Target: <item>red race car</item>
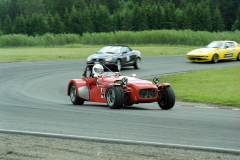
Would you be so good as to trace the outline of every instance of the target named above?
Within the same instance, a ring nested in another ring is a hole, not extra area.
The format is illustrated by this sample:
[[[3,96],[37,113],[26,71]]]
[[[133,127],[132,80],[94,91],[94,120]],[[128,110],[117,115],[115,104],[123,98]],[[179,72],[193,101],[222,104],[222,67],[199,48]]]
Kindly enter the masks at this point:
[[[175,94],[169,83],[158,84],[160,78],[156,77],[153,78],[153,82],[136,78],[135,73],[131,76],[121,76],[119,72],[114,72],[102,64],[95,64],[89,72],[88,65],[83,73],[83,77],[79,79],[74,79],[70,80],[68,84],[67,93],[70,98],[71,102],[75,105],[83,105],[85,101],[102,103],[106,103],[112,109],[119,109],[124,105],[129,106],[140,103],[148,103],[157,102],[160,108],[164,110],[170,109],[174,106],[175,102]]]

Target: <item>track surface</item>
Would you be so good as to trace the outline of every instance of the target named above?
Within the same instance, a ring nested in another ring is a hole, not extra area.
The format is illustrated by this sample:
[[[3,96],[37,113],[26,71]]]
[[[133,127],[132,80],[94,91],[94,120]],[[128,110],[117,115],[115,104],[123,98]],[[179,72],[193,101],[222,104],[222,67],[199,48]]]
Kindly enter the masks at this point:
[[[174,144],[199,146],[231,149],[240,150],[240,111],[238,110],[212,108],[208,105],[177,102],[172,110],[165,111],[160,109],[156,103],[148,104],[140,104],[118,110],[109,109],[106,104],[92,103],[87,102],[82,106],[76,106],[72,105],[69,98],[66,94],[66,90],[68,81],[73,78],[80,78],[85,66],[85,60],[59,60],[61,61],[28,62],[0,63],[0,130],[14,130],[60,134],[117,139],[152,142]],[[216,64],[206,63],[192,63],[187,60],[183,54],[178,56],[143,57],[142,66],[141,70],[136,70],[132,67],[126,68],[121,71],[122,75],[130,75],[134,73],[139,77],[148,77],[183,72],[213,68],[217,68],[240,65],[238,61],[220,62]]]

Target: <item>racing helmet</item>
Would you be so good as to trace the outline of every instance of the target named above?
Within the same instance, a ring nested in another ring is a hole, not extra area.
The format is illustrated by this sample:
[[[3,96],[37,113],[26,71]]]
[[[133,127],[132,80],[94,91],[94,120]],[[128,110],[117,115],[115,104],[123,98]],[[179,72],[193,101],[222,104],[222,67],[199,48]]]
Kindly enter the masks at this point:
[[[92,69],[92,73],[97,76],[98,76],[102,74],[104,70],[103,66],[99,64],[95,64]]]

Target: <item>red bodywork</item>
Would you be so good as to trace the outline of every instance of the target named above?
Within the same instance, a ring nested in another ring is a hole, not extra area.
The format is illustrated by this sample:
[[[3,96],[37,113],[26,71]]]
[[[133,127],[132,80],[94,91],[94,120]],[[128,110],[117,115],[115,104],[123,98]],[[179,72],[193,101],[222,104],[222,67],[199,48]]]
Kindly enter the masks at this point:
[[[106,92],[109,86],[115,86],[117,85],[122,86],[122,89],[124,93],[124,104],[147,103],[152,102],[156,102],[158,97],[158,89],[167,86],[171,85],[167,83],[166,83],[159,85],[157,85],[152,82],[147,80],[143,80],[135,77],[124,76],[120,76],[117,74],[113,74],[111,75],[103,75],[97,78],[88,77],[84,78],[76,79],[72,79],[68,84],[67,94],[69,95],[70,93],[70,88],[71,84],[75,84],[75,85],[77,89],[77,96],[85,100],[85,101],[96,102],[106,103]],[[118,81],[123,79],[121,78],[125,77],[128,79],[128,83],[125,85],[121,85]]]

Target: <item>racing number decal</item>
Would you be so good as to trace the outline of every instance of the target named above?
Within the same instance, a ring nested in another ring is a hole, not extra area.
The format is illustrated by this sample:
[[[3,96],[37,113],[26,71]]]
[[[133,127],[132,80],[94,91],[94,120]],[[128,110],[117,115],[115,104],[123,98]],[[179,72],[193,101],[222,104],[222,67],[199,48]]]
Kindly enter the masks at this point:
[[[225,54],[225,57],[233,57],[234,49],[229,52],[231,53]]]
[[[105,98],[104,89],[105,88],[101,88],[101,98]]]

